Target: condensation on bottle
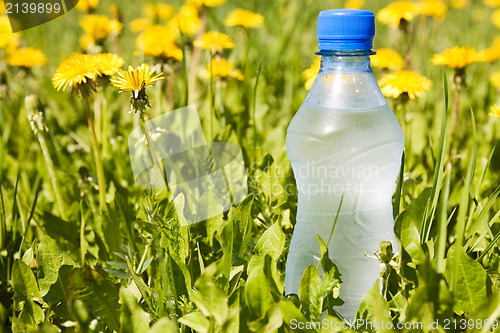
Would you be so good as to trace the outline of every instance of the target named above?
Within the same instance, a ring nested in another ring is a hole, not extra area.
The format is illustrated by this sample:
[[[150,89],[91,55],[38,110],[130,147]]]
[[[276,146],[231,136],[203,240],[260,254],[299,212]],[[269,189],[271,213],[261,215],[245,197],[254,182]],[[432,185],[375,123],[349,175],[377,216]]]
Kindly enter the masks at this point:
[[[321,256],[317,234],[327,243],[340,205],[338,217],[328,248],[330,257],[340,270],[342,281],[339,295],[345,303],[334,309],[347,320],[353,320],[362,298],[380,278],[380,264],[374,255],[381,241],[396,241],[393,230],[392,197],[404,147],[404,139],[400,125],[381,92],[370,66],[369,55],[374,54],[372,46],[375,29],[373,12],[365,10],[339,9],[322,11],[319,15],[317,28],[321,66],[317,77],[306,99],[292,120],[287,130],[286,141],[287,153],[293,169],[299,194],[297,216],[286,265],[285,284],[285,294],[298,293],[303,272],[310,265],[317,265]]]

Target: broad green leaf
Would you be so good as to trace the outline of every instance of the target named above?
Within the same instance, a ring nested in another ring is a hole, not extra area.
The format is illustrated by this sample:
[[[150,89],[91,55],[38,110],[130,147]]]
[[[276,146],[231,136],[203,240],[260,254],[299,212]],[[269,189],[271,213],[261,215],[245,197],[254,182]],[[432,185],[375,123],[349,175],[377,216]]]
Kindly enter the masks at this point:
[[[122,236],[120,230],[120,219],[118,219],[111,214],[112,208],[107,204],[108,208],[104,210],[103,215],[97,214],[94,215],[94,222],[96,226],[95,230],[102,239],[104,240],[105,244],[104,244],[108,252],[109,253],[118,252]],[[100,230],[103,230],[101,235]]]
[[[68,293],[72,295],[75,299],[80,300],[93,312],[98,315],[109,328],[118,331],[119,329],[119,318],[118,289],[108,280],[96,271],[88,267],[74,268],[70,271],[68,278],[67,287]]]
[[[263,264],[264,257],[266,254],[270,255],[273,260],[277,260],[281,255],[283,251],[285,243],[285,236],[280,227],[276,222],[267,230],[264,233],[259,240],[255,248],[255,254],[249,262],[247,271],[250,273],[258,266]]]
[[[305,328],[305,324],[309,321],[303,314],[292,302],[283,300],[279,302],[279,304],[284,321],[290,329],[294,332],[314,332],[314,330]],[[300,324],[304,325],[302,329]]]
[[[65,241],[68,242],[76,248],[79,246],[79,235],[80,233],[76,224],[74,223],[67,222],[58,217],[47,212],[45,212],[40,216],[38,220],[44,221],[44,226],[48,236],[52,238],[57,239],[63,242]]]
[[[432,188],[425,188],[408,206],[405,210],[409,213],[413,221],[419,230],[422,226],[422,221],[424,217],[425,212],[425,208],[431,194]]]
[[[249,195],[241,202],[231,211],[232,213],[230,219],[234,221],[234,225],[237,229],[236,236],[234,242],[234,252],[238,253],[240,257],[249,250],[248,248],[250,241],[252,237],[252,221],[251,212],[253,204],[254,196]]]
[[[369,322],[374,323],[391,322],[390,310],[387,301],[381,296],[380,292],[379,281],[377,280],[369,292],[364,296],[362,300],[359,308],[356,314],[357,320],[362,319],[365,323]],[[383,329],[380,325],[380,329],[375,329],[374,325],[366,325],[365,330],[369,332],[393,332],[393,330],[388,328],[384,325]]]
[[[75,266],[77,265],[70,256],[58,246],[55,240],[47,236],[41,239],[37,252],[37,257],[38,269],[37,274],[41,295],[44,296],[49,292],[50,286],[57,282],[59,276],[58,271],[62,265]]]
[[[491,282],[485,270],[480,263],[470,258],[464,250],[459,244],[455,243],[450,248],[447,255],[445,270],[445,276],[448,283],[451,287],[456,300],[454,311],[459,315],[466,313],[470,313],[478,309],[481,305],[487,301],[488,294],[491,289]]]
[[[244,290],[244,281],[242,280],[238,286],[229,297],[229,311],[227,319],[222,327],[222,332],[235,332],[233,333],[245,332],[244,326],[242,318],[249,318],[249,316],[245,314],[249,309],[244,307],[244,300],[241,298]]]
[[[395,228],[396,234],[399,238],[401,242],[403,248],[411,257],[412,261],[415,265],[419,265],[423,263],[425,259],[425,254],[421,246],[420,241],[420,235],[415,221],[407,210],[400,213],[396,221]]]
[[[205,270],[195,284],[195,290],[192,294],[192,299],[201,311],[204,316],[213,316],[218,324],[221,326],[226,319],[228,314],[228,300],[224,291],[214,282],[213,277],[216,271],[215,265],[209,265]]]
[[[301,281],[299,289],[299,295],[302,306],[302,309],[305,313],[310,319],[315,320],[319,319],[319,315],[321,312],[322,307],[323,295],[321,291],[321,286],[322,282],[318,272],[315,266],[309,265],[304,272]]]
[[[197,311],[198,312],[195,312],[189,313],[180,318],[179,317],[179,322],[189,327],[197,332],[202,333],[207,333],[210,326],[210,322],[202,313]]]
[[[177,218],[181,226],[185,226],[189,224],[186,219],[184,215],[185,197],[183,193],[181,191],[174,199],[173,203],[175,207],[175,210]]]
[[[149,329],[149,317],[147,313],[140,307],[136,298],[133,292],[126,288],[120,288],[120,300],[122,304],[121,308],[120,321],[120,333],[146,333]]]
[[[27,249],[23,255],[22,260],[22,261],[29,266],[31,265],[32,261],[34,258],[33,248],[31,246],[28,250]]]
[[[283,317],[279,303],[275,303],[271,308],[269,308],[264,317],[253,322],[252,321],[249,325],[253,332],[269,332],[267,333],[276,332],[283,324]]]
[[[189,270],[183,258],[182,260],[177,253],[171,248],[169,248],[169,253],[173,261],[172,265],[174,270],[174,278],[179,278],[176,281],[176,288],[179,294],[182,289],[182,293],[190,294],[192,289],[191,280],[191,276]],[[179,270],[182,274],[177,274]]]
[[[164,317],[160,319],[149,329],[148,333],[166,333],[166,332],[170,333],[174,333],[178,332],[178,328],[175,322],[167,317]]]
[[[286,193],[278,175],[276,164],[273,158],[269,153],[264,158],[262,162],[254,172],[254,189],[258,196],[264,196],[269,207],[278,207],[286,201]]]
[[[29,301],[34,301],[38,302],[43,303],[42,297],[34,275],[29,266],[17,258],[14,262],[12,270],[12,281],[14,292],[14,299],[16,302]]]
[[[271,273],[266,274],[264,270],[265,265],[261,265],[252,270],[246,282],[245,289],[245,300],[247,305],[254,313],[258,317],[262,317],[275,302],[272,293],[273,289],[275,289],[275,283]],[[271,258],[269,256],[265,256],[269,264],[270,265]]]
[[[23,321],[15,317],[11,318],[12,325],[11,329],[12,333],[34,333],[39,331],[37,325],[23,322]]]
[[[20,322],[27,325],[36,324],[40,324],[44,319],[44,315],[41,306],[44,303],[35,278],[29,266],[19,259],[15,259],[12,270],[12,283],[14,291],[14,301],[17,307],[19,307],[21,311],[18,318]]]
[[[475,321],[479,320],[483,324],[482,327],[478,327],[478,325],[474,325],[474,329],[468,331],[472,333],[479,332],[490,332],[490,329],[496,320],[497,327],[499,327],[500,309],[500,290],[498,290],[492,294],[486,303],[479,307],[475,312],[471,314],[468,318]],[[489,323],[489,326],[484,324]]]
[[[45,296],[43,296],[45,302],[49,304],[52,308],[55,314],[59,316],[64,318],[69,316],[67,300],[67,296],[66,285],[67,279],[69,272],[74,266],[64,265],[59,268],[58,274],[58,278],[57,282],[51,285],[49,290]]]
[[[221,203],[212,191],[204,192],[199,200],[199,203],[195,210],[198,215],[197,220],[198,221],[206,220],[208,218],[217,217],[222,215],[224,211],[223,207]]]
[[[222,223],[224,222],[223,217],[224,216],[220,214],[206,220],[204,223],[206,224],[207,236],[208,243],[210,247],[213,247],[213,243],[214,235],[221,227]],[[233,210],[234,208],[230,209]]]
[[[340,275],[341,276],[340,272],[337,267],[330,258],[329,255],[328,247],[327,246],[323,240],[319,235],[317,235],[317,239],[320,247],[321,258],[320,259],[320,265],[322,270],[325,275],[330,275],[330,278],[333,278],[338,280],[338,282],[342,282],[341,281]]]
[[[406,317],[406,310],[408,306],[408,302],[406,298],[403,296],[401,292],[398,292],[397,294],[393,296],[391,300],[388,302],[390,309],[398,313],[399,313],[399,319],[400,321],[404,321]]]

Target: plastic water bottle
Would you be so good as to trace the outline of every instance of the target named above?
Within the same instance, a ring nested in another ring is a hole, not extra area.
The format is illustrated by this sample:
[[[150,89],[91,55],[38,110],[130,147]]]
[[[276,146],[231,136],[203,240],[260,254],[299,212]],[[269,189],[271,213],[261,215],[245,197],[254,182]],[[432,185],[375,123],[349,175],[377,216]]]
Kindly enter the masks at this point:
[[[286,264],[285,294],[298,293],[301,278],[308,265],[317,265],[321,256],[317,234],[327,243],[342,199],[342,203],[336,225],[328,247],[330,257],[339,268],[343,282],[340,288],[340,296],[346,303],[335,309],[347,320],[353,320],[362,298],[380,276],[379,263],[373,254],[379,247],[381,241],[396,240],[393,231],[392,196],[399,171],[404,144],[404,139],[400,125],[381,92],[370,67],[369,55],[375,53],[371,50],[375,30],[373,13],[365,10],[340,9],[323,11],[319,14],[317,28],[319,47],[317,54],[322,56],[320,71],[306,99],[288,127],[286,139],[287,152],[295,175],[299,193],[297,217]]]

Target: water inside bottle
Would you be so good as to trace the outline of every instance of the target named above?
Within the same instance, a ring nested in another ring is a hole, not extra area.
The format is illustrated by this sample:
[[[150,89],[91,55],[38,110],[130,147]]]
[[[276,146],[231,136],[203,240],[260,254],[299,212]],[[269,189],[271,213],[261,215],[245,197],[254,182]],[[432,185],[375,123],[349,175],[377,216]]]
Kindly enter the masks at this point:
[[[303,271],[310,264],[316,265],[320,254],[316,234],[328,241],[342,195],[343,199],[339,217],[329,247],[330,257],[339,268],[343,281],[339,295],[346,303],[337,309],[346,319],[353,319],[362,297],[375,283],[379,275],[379,264],[373,253],[378,248],[381,241],[396,240],[393,232],[392,195],[399,170],[404,141],[398,121],[387,104],[369,109],[334,109],[315,106],[311,103],[305,102],[290,123],[287,133],[287,152],[293,168],[299,192],[299,201],[296,224],[293,235],[286,267],[285,293],[297,293]]]

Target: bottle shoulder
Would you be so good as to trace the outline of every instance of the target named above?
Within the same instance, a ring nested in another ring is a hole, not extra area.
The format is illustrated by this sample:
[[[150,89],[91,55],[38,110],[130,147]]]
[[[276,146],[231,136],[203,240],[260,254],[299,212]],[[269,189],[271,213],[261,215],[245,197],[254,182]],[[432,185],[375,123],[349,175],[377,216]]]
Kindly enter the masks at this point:
[[[372,72],[368,71],[336,72],[325,71],[319,73],[305,101],[311,106],[338,109],[342,109],[361,110],[386,105],[387,103]]]

